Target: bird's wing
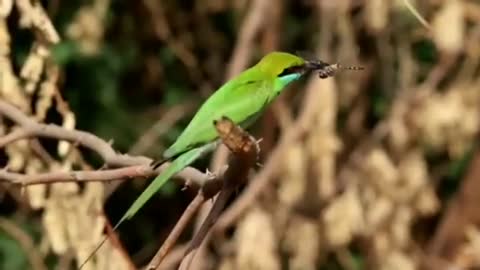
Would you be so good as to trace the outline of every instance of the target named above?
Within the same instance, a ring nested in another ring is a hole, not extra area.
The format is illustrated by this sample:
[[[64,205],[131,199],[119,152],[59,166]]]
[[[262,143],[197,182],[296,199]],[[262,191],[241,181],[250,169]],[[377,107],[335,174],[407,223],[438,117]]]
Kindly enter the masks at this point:
[[[243,125],[245,121],[249,120],[263,110],[263,109],[272,99],[274,85],[272,80],[260,79],[250,75],[247,79],[239,80],[243,77],[231,81],[226,84],[216,92],[202,105],[189,124],[175,142],[164,154],[164,158],[170,158],[199,145],[215,140],[218,136],[212,121],[220,119],[223,116],[230,118],[234,123]]]

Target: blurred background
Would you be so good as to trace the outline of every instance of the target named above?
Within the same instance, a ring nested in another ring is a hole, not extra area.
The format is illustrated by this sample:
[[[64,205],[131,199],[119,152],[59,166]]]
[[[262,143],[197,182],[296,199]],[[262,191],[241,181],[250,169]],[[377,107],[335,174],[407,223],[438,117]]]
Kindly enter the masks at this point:
[[[477,150],[479,120],[480,0],[202,0],[192,1],[154,0],[129,1],[113,0],[69,1],[1,0],[0,5],[0,98],[16,105],[37,121],[88,131],[108,141],[120,152],[157,158],[175,140],[202,102],[225,81],[253,64],[269,51],[305,52],[327,62],[365,66],[362,72],[344,71],[324,81],[314,76],[291,85],[267,111],[252,129],[253,136],[261,138],[262,164],[250,178],[250,184],[236,194],[219,226],[198,253],[191,269],[338,270],[383,269],[387,270],[434,269],[480,269],[480,157]],[[102,237],[105,221],[116,222],[148,183],[150,179],[135,179],[124,182],[79,184],[65,183],[19,187],[0,181],[0,269],[74,269],[78,262],[85,258]],[[120,227],[116,239],[110,240],[85,269],[128,269],[134,265],[141,268],[149,262],[195,194],[194,190],[184,190],[176,181],[171,181],[133,219]],[[0,150],[0,164],[11,171],[32,174],[51,171],[101,168],[102,160],[93,152],[69,143],[46,139],[13,142]],[[196,225],[191,223],[160,269],[176,269]],[[225,152],[218,151],[194,165],[200,170],[220,168],[225,162]],[[15,128],[11,122],[0,118],[0,134],[4,135]],[[427,20],[423,24],[411,7]],[[193,223],[199,224],[203,215],[199,215]],[[201,213],[208,211],[209,201]]]

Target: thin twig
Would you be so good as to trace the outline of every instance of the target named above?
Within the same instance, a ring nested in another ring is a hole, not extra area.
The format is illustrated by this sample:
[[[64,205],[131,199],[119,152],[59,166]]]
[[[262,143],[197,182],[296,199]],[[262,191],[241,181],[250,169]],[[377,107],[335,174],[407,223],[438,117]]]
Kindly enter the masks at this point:
[[[57,171],[28,175],[12,172],[5,170],[0,170],[0,181],[8,182],[13,184],[26,186],[29,185],[45,184],[59,182],[67,182],[71,181],[80,182],[90,182],[94,181],[98,182],[105,181],[110,181],[118,179],[129,179],[139,177],[150,177],[156,175],[167,167],[162,165],[159,169],[154,170],[148,165],[135,165],[126,167],[114,169],[91,171],[87,170],[71,171]],[[176,176],[183,179],[188,183],[189,187],[198,187],[203,185],[208,181],[212,180],[212,177],[193,168],[186,168]]]
[[[452,261],[458,253],[463,241],[464,241],[466,228],[470,225],[480,225],[480,215],[478,209],[478,205],[480,201],[478,194],[480,190],[480,153],[478,150],[474,155],[465,175],[458,192],[450,201],[442,218],[427,248],[427,255],[424,262],[428,267],[429,260],[436,258],[442,258],[448,261]]]
[[[426,29],[431,30],[431,26],[430,25],[410,2],[409,0],[403,0],[404,3],[407,8],[417,19]]]
[[[193,217],[200,207],[205,201],[205,197],[201,191],[199,191],[194,199],[193,199],[185,210],[180,218],[177,222],[165,241],[152,259],[148,265],[146,269],[148,270],[159,269],[160,264],[175,244],[189,222]]]
[[[202,204],[206,201],[214,197],[222,188],[223,183],[221,179],[217,179],[210,181],[206,182],[199,190],[196,196],[185,210],[180,218],[160,248],[150,262],[147,267],[148,270],[154,269],[158,269],[161,263],[169,251],[170,251],[177,241],[179,237],[184,230],[186,226],[193,217],[195,213],[199,210]]]
[[[162,117],[157,120],[133,145],[128,152],[131,154],[142,154],[154,144],[155,144],[156,140],[172,126],[195,107],[192,102],[188,102],[173,107],[164,113]]]

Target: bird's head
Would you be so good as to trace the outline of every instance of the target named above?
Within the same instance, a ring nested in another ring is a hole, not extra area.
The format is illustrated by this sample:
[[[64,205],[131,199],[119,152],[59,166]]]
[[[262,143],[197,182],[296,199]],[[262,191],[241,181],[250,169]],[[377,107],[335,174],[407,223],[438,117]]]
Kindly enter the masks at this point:
[[[265,74],[278,79],[286,84],[301,77],[302,76],[310,73],[313,71],[320,71],[328,67],[330,65],[322,61],[316,60],[308,60],[303,58],[299,56],[288,53],[282,52],[271,52],[263,57],[256,66]]]
[[[280,77],[287,76],[295,74],[301,75],[306,72],[305,67],[306,61],[302,58],[298,56],[291,54],[283,52],[271,52],[263,57],[256,65],[261,71],[273,77]]]
[[[288,83],[314,71],[318,72],[320,78],[327,78],[333,76],[339,69],[346,70],[363,70],[363,67],[353,66],[342,66],[339,64],[331,64],[315,59],[307,59],[291,54],[283,52],[271,52],[263,57],[256,66],[266,74],[285,82]]]

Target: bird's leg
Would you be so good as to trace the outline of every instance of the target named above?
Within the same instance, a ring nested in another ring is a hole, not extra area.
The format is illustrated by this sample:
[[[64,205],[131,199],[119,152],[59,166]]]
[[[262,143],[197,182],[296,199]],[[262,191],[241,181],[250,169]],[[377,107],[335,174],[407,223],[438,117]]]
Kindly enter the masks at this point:
[[[255,140],[256,154],[256,166],[261,167],[259,168],[263,167],[263,164],[261,164],[259,158],[260,160],[260,155],[261,149],[260,144],[263,140],[263,138],[259,138],[261,139]]]
[[[208,179],[212,179],[216,178],[217,174],[216,176],[216,173],[212,172],[207,168],[205,174],[206,174]]]
[[[153,170],[155,170],[168,160],[169,159],[161,159],[159,160],[154,160],[150,163],[150,167],[151,166]]]

